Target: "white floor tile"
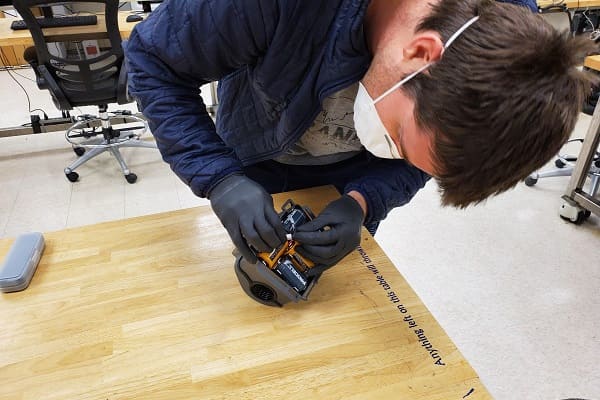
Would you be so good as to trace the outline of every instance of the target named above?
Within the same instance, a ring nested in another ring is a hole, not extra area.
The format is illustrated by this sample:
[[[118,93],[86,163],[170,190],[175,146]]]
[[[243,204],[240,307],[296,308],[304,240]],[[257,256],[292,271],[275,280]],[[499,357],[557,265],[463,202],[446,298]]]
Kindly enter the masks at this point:
[[[69,204],[47,204],[43,205],[40,203],[23,203],[17,202],[10,215],[7,222],[4,233],[5,237],[13,237],[23,233],[35,231],[53,231],[63,229],[66,225]]]
[[[190,188],[178,179],[177,180],[176,188],[180,203],[182,208],[190,208],[200,206],[205,206],[210,205],[210,201],[205,198],[201,198],[197,196],[192,192]]]
[[[19,86],[11,78],[8,72],[4,71],[0,71],[0,81],[4,96],[0,96],[0,109],[4,111],[0,115],[0,126],[4,127],[9,126],[19,126],[22,124],[30,122],[27,98],[25,94]],[[49,92],[45,91],[40,91],[34,81],[34,72],[30,69],[21,69],[12,74],[23,86],[27,90],[31,103],[31,109],[39,108],[46,109],[50,116],[58,116],[60,113],[53,107],[48,106],[52,104]],[[6,93],[12,93],[8,97]],[[18,74],[23,75],[24,77],[17,75]]]
[[[132,195],[126,196],[125,205],[125,217],[132,217],[151,214],[173,210],[181,208],[177,194],[173,191],[165,191],[151,194],[139,195]]]
[[[122,200],[114,203],[106,203],[92,207],[70,207],[68,213],[66,227],[75,227],[94,224],[102,222],[118,220],[125,218],[124,205],[124,201]]]
[[[0,209],[0,238],[5,236],[5,229],[8,222],[8,219],[12,210],[13,209]]]
[[[140,180],[135,185],[129,185],[125,187],[125,215],[128,217],[166,211],[180,208],[180,203],[176,192],[175,183],[169,169],[165,169],[163,161],[157,161],[149,168],[150,163],[143,168],[135,168],[142,173]]]
[[[21,189],[24,178],[23,176],[16,177],[3,174],[0,174],[0,210],[10,210],[14,205],[18,194],[20,189]],[[4,169],[7,163],[0,162],[0,170],[5,171]]]
[[[79,182],[71,183],[72,188],[71,205],[75,208],[79,207],[92,209],[107,204],[114,204],[118,202],[124,202],[125,186],[127,183],[120,173],[108,174],[97,170],[95,174],[90,171],[86,174],[81,173]]]

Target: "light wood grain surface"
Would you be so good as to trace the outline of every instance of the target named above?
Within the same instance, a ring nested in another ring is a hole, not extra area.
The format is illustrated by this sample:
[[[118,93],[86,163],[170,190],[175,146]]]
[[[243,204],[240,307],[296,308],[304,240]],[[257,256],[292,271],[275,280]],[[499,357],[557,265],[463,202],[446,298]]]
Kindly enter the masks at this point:
[[[105,32],[106,30],[104,15],[101,14],[97,16],[99,22],[95,25],[67,27],[50,28],[44,29],[45,35],[56,40],[63,40],[73,35],[82,36],[87,39],[102,38],[101,32]],[[16,18],[5,18],[0,20],[0,46],[29,46],[33,45],[33,40],[28,30],[14,30],[10,29],[11,22]],[[118,21],[122,38],[128,38],[133,28],[139,22],[126,22],[126,18],[131,12],[119,12]]]
[[[597,71],[600,71],[600,55],[593,55],[595,56],[590,56],[586,57],[584,64],[584,66]]]
[[[591,8],[600,7],[600,0],[563,0],[565,1],[557,0],[537,0],[538,7],[545,7],[550,6],[554,4],[566,4],[567,7],[571,9],[584,9],[589,7]]]
[[[200,207],[44,234],[47,246],[30,287],[23,292],[0,295],[0,399],[278,399],[401,399],[470,400],[491,398],[475,372],[365,229],[360,251],[356,251],[323,275],[307,301],[278,308],[265,307],[248,298],[239,286],[233,270],[232,244],[209,207]],[[338,194],[333,188],[325,187],[274,196],[277,205],[290,198],[317,211]],[[0,259],[6,254],[13,240],[0,240]]]

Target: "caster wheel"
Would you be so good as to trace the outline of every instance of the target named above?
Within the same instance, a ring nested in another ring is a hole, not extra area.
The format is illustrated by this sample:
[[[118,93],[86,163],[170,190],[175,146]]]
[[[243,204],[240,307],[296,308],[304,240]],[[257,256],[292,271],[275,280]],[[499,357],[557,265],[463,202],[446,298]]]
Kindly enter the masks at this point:
[[[564,168],[566,165],[562,160],[558,159],[555,162],[555,166],[560,169]]]
[[[575,220],[569,220],[576,225],[579,225],[583,223],[587,218],[586,217],[586,213],[583,211],[581,211],[577,213],[577,216]]]
[[[128,183],[132,184],[136,182],[137,180],[137,175],[133,173],[129,173],[131,174],[125,175],[125,177]]]
[[[67,179],[71,182],[75,182],[78,181],[79,176],[78,173],[74,172],[69,172],[71,173],[66,173],[66,175]]]
[[[82,147],[73,147],[73,150],[77,156],[81,156],[85,153],[86,149]]]
[[[533,186],[537,183],[538,179],[534,178],[533,178],[530,176],[526,178],[524,182],[525,182],[526,186],[530,186],[529,187]]]
[[[583,210],[578,207],[573,206],[565,202],[561,207],[559,213],[561,218],[567,221],[571,222],[576,225],[580,225],[591,216],[591,212],[587,210]]]

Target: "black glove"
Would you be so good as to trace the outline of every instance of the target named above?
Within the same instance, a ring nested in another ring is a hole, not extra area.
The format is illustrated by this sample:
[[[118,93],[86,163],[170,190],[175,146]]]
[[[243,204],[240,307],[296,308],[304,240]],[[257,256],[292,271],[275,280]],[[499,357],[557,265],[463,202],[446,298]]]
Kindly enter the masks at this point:
[[[318,275],[338,262],[357,247],[360,243],[361,235],[361,229],[364,217],[363,211],[359,203],[347,194],[332,202],[313,220],[299,226],[292,238],[300,243],[298,250],[301,255],[318,264],[317,266],[308,270],[307,275],[312,276]]]
[[[250,245],[260,252],[270,252],[286,240],[286,233],[278,215],[274,209],[272,197],[256,182],[242,175],[233,175],[220,182],[211,192],[209,196],[212,208],[226,229],[234,244],[248,262],[255,263],[257,259],[249,247]]]

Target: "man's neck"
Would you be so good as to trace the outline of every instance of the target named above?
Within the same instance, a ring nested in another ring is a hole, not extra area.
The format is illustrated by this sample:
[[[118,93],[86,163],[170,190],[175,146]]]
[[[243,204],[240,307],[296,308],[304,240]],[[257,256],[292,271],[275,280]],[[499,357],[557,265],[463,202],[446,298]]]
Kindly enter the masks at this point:
[[[365,33],[368,46],[372,54],[396,37],[400,34],[406,34],[407,31],[414,32],[418,23],[422,20],[423,16],[430,11],[430,4],[436,2],[436,0],[428,1],[402,0],[372,0],[367,9],[365,20]]]
[[[387,27],[393,23],[394,19],[393,9],[398,7],[395,0],[372,0],[368,6],[365,18],[365,33],[368,46],[372,53],[374,53],[384,40],[387,31]]]

